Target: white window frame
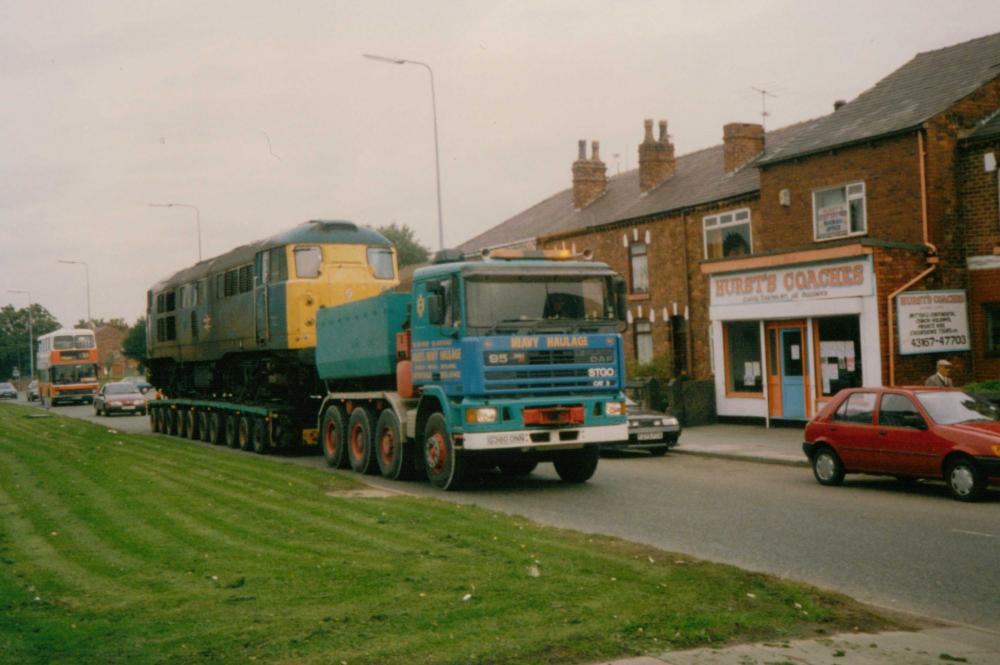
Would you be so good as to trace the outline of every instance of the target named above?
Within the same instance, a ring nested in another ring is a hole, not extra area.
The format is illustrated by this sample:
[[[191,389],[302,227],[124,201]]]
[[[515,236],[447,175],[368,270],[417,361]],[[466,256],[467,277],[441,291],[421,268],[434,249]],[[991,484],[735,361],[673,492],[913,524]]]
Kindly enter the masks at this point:
[[[720,212],[716,214],[703,217],[702,223],[703,227],[703,252],[705,260],[709,258],[707,236],[709,230],[723,229],[746,224],[748,228],[748,234],[750,241],[750,254],[753,254],[753,237],[751,220],[752,218],[750,207]],[[732,220],[727,222],[722,222],[721,219],[728,215],[732,215]],[[737,217],[744,214],[746,219]]]
[[[812,215],[813,237],[814,242],[825,242],[839,240],[844,238],[868,235],[868,226],[869,218],[867,208],[867,189],[864,181],[854,181],[843,184],[819,188],[812,190]],[[818,238],[817,215],[817,194],[838,189],[843,189],[845,194],[845,204],[847,208],[848,218],[847,222],[848,230],[847,234],[824,238]],[[864,228],[860,231],[851,231],[852,221],[850,214],[852,200],[858,200],[862,201],[862,209],[864,220]],[[860,193],[851,194],[850,189],[854,187],[860,187]]]
[[[636,361],[638,365],[645,365],[651,363],[655,358],[655,352],[653,334],[653,326],[651,321],[647,319],[635,319],[634,324],[633,336],[635,347],[635,351]],[[640,357],[639,342],[640,335],[648,337],[649,354],[649,358],[645,361]],[[640,332],[640,323],[646,329]]]

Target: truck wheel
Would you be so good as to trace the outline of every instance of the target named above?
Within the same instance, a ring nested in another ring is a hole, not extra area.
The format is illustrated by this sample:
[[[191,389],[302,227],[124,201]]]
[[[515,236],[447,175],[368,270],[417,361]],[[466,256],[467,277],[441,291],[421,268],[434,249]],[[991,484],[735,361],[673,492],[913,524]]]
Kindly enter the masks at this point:
[[[166,417],[168,432],[172,437],[178,434],[180,415],[176,409],[168,409]]]
[[[149,408],[148,413],[150,424],[150,428],[151,432],[155,433],[159,433],[159,424],[157,414],[159,410],[154,408]]]
[[[177,428],[176,435],[182,438],[187,438],[187,428],[188,422],[187,415],[187,411],[176,410],[175,413],[177,424]]]
[[[200,410],[197,415],[197,427],[200,440],[206,442],[210,441],[209,415],[205,410]]]
[[[379,416],[375,430],[376,455],[379,468],[383,477],[393,480],[411,477],[414,466],[411,449],[402,438],[399,418],[391,408],[386,408]]]
[[[237,439],[239,448],[244,451],[251,451],[251,446],[252,426],[251,417],[245,415],[239,418],[238,425]]]
[[[187,437],[192,440],[199,440],[198,423],[198,416],[194,409],[190,409],[185,412],[185,418],[187,434]]]
[[[445,417],[440,413],[431,414],[425,427],[423,451],[425,466],[428,479],[432,485],[445,491],[459,489],[464,479],[466,462],[458,453],[454,446],[453,441],[448,431]]]
[[[269,446],[267,426],[265,420],[259,417],[255,417],[252,422],[251,441],[253,451],[258,454],[267,454]]]
[[[167,419],[167,410],[164,408],[156,408],[155,410],[157,426],[157,433],[167,433],[168,428]]]
[[[355,407],[350,416],[347,429],[348,435],[348,456],[352,470],[358,473],[373,473],[377,467],[375,460],[371,418],[367,409],[363,407]]]
[[[216,445],[224,443],[224,427],[221,415],[217,412],[212,412],[208,418],[208,441]]]
[[[498,467],[502,475],[511,477],[524,476],[533,472],[538,464],[538,460],[531,456],[522,454],[518,454],[499,462]]]
[[[598,446],[587,446],[581,449],[562,451],[553,459],[556,472],[563,481],[573,483],[581,483],[590,479],[596,470],[600,455]]]
[[[239,445],[239,435],[238,437],[239,424],[238,417],[234,414],[227,414],[225,417],[225,444],[231,448],[237,448]]]
[[[340,406],[333,405],[324,412],[321,425],[321,438],[324,457],[329,467],[336,468],[347,468],[346,441],[346,435],[344,413]]]

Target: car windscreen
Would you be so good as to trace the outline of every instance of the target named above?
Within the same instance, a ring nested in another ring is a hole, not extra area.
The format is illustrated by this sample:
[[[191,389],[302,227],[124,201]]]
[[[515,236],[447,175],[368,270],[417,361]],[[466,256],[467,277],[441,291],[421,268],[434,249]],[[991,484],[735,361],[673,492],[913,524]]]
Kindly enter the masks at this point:
[[[0,383],[0,389],[6,390],[10,390],[15,389],[13,385],[9,383]]]
[[[105,386],[105,394],[112,395],[132,394],[137,392],[137,389],[133,386],[129,384],[109,384]]]
[[[937,423],[947,425],[972,421],[994,421],[998,419],[997,408],[978,400],[966,393],[958,391],[929,391],[917,393],[917,398],[933,420]]]

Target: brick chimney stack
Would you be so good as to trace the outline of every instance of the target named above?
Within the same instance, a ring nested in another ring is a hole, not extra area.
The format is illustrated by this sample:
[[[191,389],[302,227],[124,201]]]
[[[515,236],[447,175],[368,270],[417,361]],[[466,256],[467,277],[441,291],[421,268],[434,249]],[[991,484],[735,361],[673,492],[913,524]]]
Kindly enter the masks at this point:
[[[591,159],[586,159],[586,141],[581,139],[578,143],[578,159],[572,164],[574,207],[579,210],[584,208],[595,200],[605,192],[607,181],[605,164],[600,160],[599,151],[599,141],[593,141]]]
[[[675,167],[674,146],[669,140],[666,121],[659,121],[659,139],[655,140],[653,136],[653,119],[645,119],[644,124],[644,141],[638,146],[639,156],[639,173],[640,191],[645,192],[653,188],[674,175]]]
[[[724,126],[723,131],[725,169],[727,173],[733,172],[764,151],[765,143],[764,131],[762,125],[751,123],[729,123]]]

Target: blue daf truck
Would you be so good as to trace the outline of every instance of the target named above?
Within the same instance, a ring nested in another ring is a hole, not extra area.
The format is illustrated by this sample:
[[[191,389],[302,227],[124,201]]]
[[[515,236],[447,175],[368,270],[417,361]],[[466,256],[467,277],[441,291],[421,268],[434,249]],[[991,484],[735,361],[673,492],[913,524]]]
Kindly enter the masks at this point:
[[[471,470],[498,468],[502,474],[528,474],[541,462],[552,462],[561,480],[578,483],[588,480],[597,468],[600,444],[628,439],[623,391],[624,361],[620,328],[626,312],[624,282],[605,264],[572,257],[564,250],[526,252],[495,252],[477,261],[440,253],[433,265],[416,270],[408,293],[386,292],[373,298],[319,310],[317,317],[316,368],[327,390],[319,409],[319,441],[328,464],[399,479],[424,472],[432,485],[447,490],[461,487]]]

